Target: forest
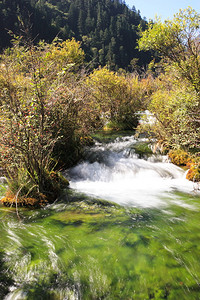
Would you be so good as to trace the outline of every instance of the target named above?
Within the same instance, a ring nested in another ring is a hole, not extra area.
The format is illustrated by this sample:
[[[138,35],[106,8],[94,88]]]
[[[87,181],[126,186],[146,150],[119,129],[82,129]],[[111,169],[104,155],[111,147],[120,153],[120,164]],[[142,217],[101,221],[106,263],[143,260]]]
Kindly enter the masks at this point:
[[[80,42],[85,53],[85,59],[88,63],[88,68],[91,69],[98,67],[99,65],[103,66],[107,65],[110,69],[115,70],[121,68],[132,71],[138,65],[144,67],[151,59],[151,52],[138,51],[137,47],[138,31],[138,25],[145,29],[147,22],[141,18],[140,14],[135,8],[129,9],[124,2],[117,0],[113,1],[109,0],[103,0],[99,1],[95,0],[56,1],[50,0],[46,1],[42,0],[16,0],[12,1],[4,0],[0,2],[0,49],[10,46],[10,38],[9,31],[19,34],[28,30],[29,34],[35,42],[43,40],[50,43],[56,36],[64,40],[74,38]]]

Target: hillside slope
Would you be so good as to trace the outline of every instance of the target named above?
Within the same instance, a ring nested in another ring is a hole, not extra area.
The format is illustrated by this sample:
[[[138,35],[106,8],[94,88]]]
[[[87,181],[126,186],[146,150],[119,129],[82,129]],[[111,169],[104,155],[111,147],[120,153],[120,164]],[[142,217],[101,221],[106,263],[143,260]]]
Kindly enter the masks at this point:
[[[11,38],[7,30],[12,30],[15,34],[20,34],[27,29],[35,41],[43,39],[49,42],[56,36],[65,39],[74,37],[78,40],[82,41],[82,46],[86,54],[86,59],[90,64],[90,68],[107,65],[112,69],[122,68],[131,70],[137,61],[140,66],[145,65],[150,61],[151,57],[150,53],[139,52],[136,48],[138,36],[137,29],[139,23],[143,29],[146,23],[135,8],[129,9],[123,1],[117,0],[40,0],[2,0],[0,3],[0,48],[2,49],[8,46]]]

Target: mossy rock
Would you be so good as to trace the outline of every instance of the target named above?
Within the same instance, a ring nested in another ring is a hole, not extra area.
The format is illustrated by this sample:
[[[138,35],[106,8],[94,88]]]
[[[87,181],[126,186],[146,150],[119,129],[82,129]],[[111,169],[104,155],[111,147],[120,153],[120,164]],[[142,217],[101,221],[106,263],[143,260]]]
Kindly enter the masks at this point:
[[[122,130],[118,131],[118,130],[109,129],[109,130],[96,131],[92,136],[93,138],[99,142],[106,143],[113,142],[116,138],[128,136],[136,134],[134,130]]]
[[[135,143],[137,144],[133,145],[133,149],[134,149],[136,154],[137,154],[141,157],[145,156],[146,155],[152,155],[153,153],[151,149],[150,144],[149,142],[138,142],[140,143]]]
[[[51,171],[50,173],[47,173],[45,178],[44,179],[43,190],[42,192],[45,196],[49,203],[51,203],[55,201],[69,185],[69,181],[59,172],[55,171]],[[38,198],[37,194],[36,197],[37,198]]]

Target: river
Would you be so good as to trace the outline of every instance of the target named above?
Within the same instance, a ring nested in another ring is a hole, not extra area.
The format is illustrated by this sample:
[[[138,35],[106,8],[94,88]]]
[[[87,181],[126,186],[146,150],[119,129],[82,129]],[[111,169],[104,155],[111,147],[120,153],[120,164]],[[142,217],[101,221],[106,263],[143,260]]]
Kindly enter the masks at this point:
[[[123,136],[103,142],[97,141],[94,146],[85,150],[85,159],[76,166],[65,173],[70,180],[70,188],[59,201],[42,209],[33,211],[26,209],[20,210],[21,222],[17,217],[14,209],[0,207],[0,262],[0,299],[9,300],[25,299],[29,300],[100,299],[169,299],[173,300],[186,299],[200,299],[200,200],[198,186],[185,179],[185,171],[169,162],[166,156],[151,154],[145,139],[136,139],[132,136]],[[139,150],[145,145],[145,153]]]

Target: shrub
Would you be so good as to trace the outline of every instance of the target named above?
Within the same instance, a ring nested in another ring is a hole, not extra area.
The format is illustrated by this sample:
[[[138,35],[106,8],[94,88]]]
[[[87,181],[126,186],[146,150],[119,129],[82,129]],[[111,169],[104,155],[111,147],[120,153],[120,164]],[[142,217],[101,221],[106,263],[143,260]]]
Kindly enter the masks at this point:
[[[200,182],[200,162],[194,162],[196,163],[192,163],[191,162],[190,167],[186,175],[186,178],[191,181],[196,182]]]
[[[177,165],[180,166],[186,166],[191,160],[190,155],[186,152],[182,150],[170,150],[168,154],[169,157],[172,163]]]
[[[70,162],[70,160],[61,156],[65,153],[76,156],[75,148],[82,145],[81,137],[87,135],[89,126],[89,121],[86,116],[87,112],[87,92],[81,86],[82,75],[78,71],[85,55],[79,45],[75,40],[62,42],[55,41],[51,44],[40,42],[36,47],[30,43],[22,45],[20,37],[14,40],[14,45],[11,49],[7,49],[1,56],[0,73],[0,116],[1,120],[0,127],[1,132],[0,141],[0,158],[3,168],[6,168],[10,178],[10,188],[13,193],[20,193],[20,197],[25,196],[40,198],[40,194],[46,195],[51,202],[59,195],[59,190],[63,188],[63,180],[58,173],[52,173],[52,171],[59,166]]]
[[[140,80],[138,76],[134,75],[129,75],[119,74],[115,72],[110,71],[106,67],[95,70],[87,79],[86,84],[91,88],[90,100],[93,105],[99,113],[104,125],[108,123],[112,128],[127,129],[131,129],[135,128],[138,124],[138,111],[144,108],[145,104],[145,100],[147,96],[152,88],[150,84],[150,78],[142,80]]]

